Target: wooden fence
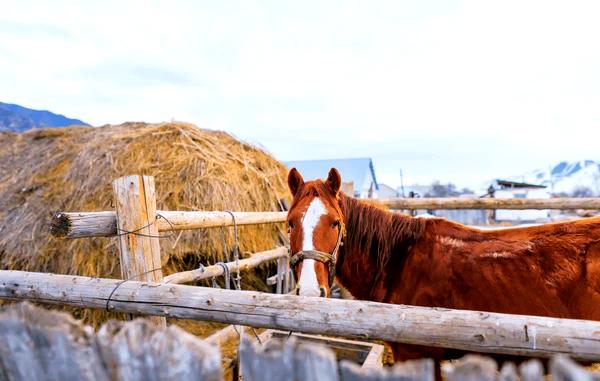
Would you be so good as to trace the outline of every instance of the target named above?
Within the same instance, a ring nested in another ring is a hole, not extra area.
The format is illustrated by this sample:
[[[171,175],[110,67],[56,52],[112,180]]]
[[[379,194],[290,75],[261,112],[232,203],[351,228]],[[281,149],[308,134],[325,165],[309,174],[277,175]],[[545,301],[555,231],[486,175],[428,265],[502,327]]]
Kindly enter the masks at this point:
[[[0,271],[0,298],[20,299],[157,316],[154,321],[165,326],[164,316],[195,319],[364,339],[373,339],[462,349],[472,351],[549,357],[561,352],[583,360],[600,360],[600,322],[582,321],[393,305],[367,302],[308,298],[183,286],[175,284],[222,275],[226,268],[231,271],[247,269],[269,260],[278,260],[277,292],[285,293],[290,290],[289,268],[284,247],[264,252],[239,261],[175,274],[163,279],[160,269],[160,249],[157,236],[161,232],[221,226],[284,222],[286,212],[201,212],[157,211],[153,178],[144,176],[127,176],[113,182],[116,211],[59,213],[53,217],[52,234],[68,238],[118,236],[123,280],[115,280],[7,271]],[[384,201],[392,209],[600,209],[600,199],[583,199],[397,199]],[[228,327],[216,339],[216,343],[236,331]]]
[[[95,334],[90,327],[86,327],[66,313],[45,310],[25,303],[0,306],[0,380],[26,380],[30,381],[61,380],[117,381],[198,379],[209,381],[223,380],[219,350],[214,341],[200,339],[174,326],[164,328],[142,319],[127,322],[110,321]],[[430,359],[400,363],[388,368],[365,367],[349,361],[338,362],[331,349],[297,341],[293,337],[283,343],[270,343],[265,346],[249,340],[242,340],[239,354],[241,375],[245,381],[318,381],[434,381],[434,363]],[[532,360],[517,367],[510,363],[504,365],[498,374],[496,361],[486,357],[468,356],[442,368],[447,381],[480,380],[516,380],[541,381],[545,378],[540,361]],[[591,373],[564,357],[554,357],[549,364],[553,381],[599,379],[600,375]]]
[[[382,368],[362,367],[356,363],[344,360],[337,362],[334,353],[325,347],[303,344],[299,344],[294,340],[288,340],[281,348],[265,348],[249,341],[243,341],[240,350],[241,370],[244,381],[259,381],[268,380],[279,381],[296,380],[319,381],[433,381],[435,377],[435,364],[431,359],[414,360],[396,364],[392,367]],[[540,360],[530,360],[517,366],[513,363],[504,363],[499,371],[497,362],[491,358],[475,355],[467,355],[461,359],[443,365],[441,371],[447,381],[517,381],[545,381],[544,369]],[[580,366],[565,356],[554,356],[550,361],[549,365],[552,381],[585,381],[600,380],[600,373],[593,373]]]
[[[59,212],[54,214],[51,225],[51,233],[55,236],[71,239],[78,238],[117,236],[119,241],[120,261],[123,279],[130,279],[160,282],[167,284],[184,283],[213,278],[232,272],[247,270],[269,261],[277,260],[276,290],[279,293],[287,293],[295,286],[287,258],[287,248],[281,247],[252,255],[248,258],[235,261],[172,274],[162,279],[160,252],[158,237],[160,232],[207,228],[283,222],[286,218],[287,212],[240,212],[202,211],[166,211],[156,210],[156,200],[154,178],[146,176],[127,176],[114,180],[113,185],[116,211],[86,212]],[[237,331],[232,325],[214,334],[212,340],[218,344],[231,341]],[[166,326],[165,317],[150,317],[155,323]]]
[[[365,340],[377,339],[386,341],[461,349],[469,351],[545,357],[563,353],[582,360],[600,360],[600,322],[423,307],[379,303],[363,301],[295,296],[178,285],[40,273],[0,270],[0,299],[32,301],[139,314],[190,319],[344,337]]]
[[[403,210],[432,209],[446,210],[459,209],[547,209],[570,210],[579,209],[600,210],[600,198],[563,198],[541,199],[524,199],[476,198],[393,198],[379,201],[391,209]]]
[[[580,209],[600,210],[600,198],[566,198],[544,199],[502,199],[492,198],[488,199],[452,198],[394,198],[380,201],[392,209],[408,210],[425,209],[551,209],[567,210]],[[100,212],[58,212],[53,216],[51,230],[53,235],[69,238],[100,237],[117,236],[117,214],[113,211],[102,211]],[[159,232],[204,228],[233,225],[232,215],[226,212],[208,211],[156,211],[158,218],[155,223]],[[285,222],[287,212],[234,212],[235,221],[239,225]]]
[[[58,212],[53,215],[51,223],[51,232],[54,236],[72,239],[79,238],[118,236],[123,279],[147,280],[160,282],[162,278],[160,257],[159,232],[165,232],[215,227],[236,226],[269,223],[280,223],[286,220],[286,212],[233,212],[211,211],[164,211],[156,210],[156,200],[154,178],[147,176],[133,176],[121,177],[113,182],[113,188],[116,207],[116,211],[84,212]],[[287,292],[291,286],[287,261],[280,260],[288,254],[284,247],[256,254],[245,260],[226,264],[228,270],[233,271],[251,269],[267,261],[278,260],[278,291]],[[192,270],[170,275],[164,282],[168,283],[183,283],[220,276],[226,271],[222,266],[211,266],[203,269]]]
[[[91,327],[86,327],[66,313],[47,310],[24,303],[1,306],[0,314],[0,380],[25,380],[30,381],[45,380],[79,380],[98,381],[121,380],[185,380],[198,379],[213,381],[222,380],[219,352],[211,345],[184,331],[177,326],[161,327],[142,319],[128,322],[110,321],[95,334]]]
[[[267,261],[269,261],[288,257],[288,249],[285,247],[281,247],[253,254],[248,258],[240,260],[238,263],[234,262],[229,262],[224,264],[230,272],[246,270],[253,268]],[[166,284],[190,283],[195,281],[217,277],[223,275],[225,271],[222,265],[214,265],[198,269],[176,273],[168,276],[161,281]]]
[[[117,214],[113,211],[102,211],[100,212],[56,212],[52,219],[51,231],[53,235],[60,237],[73,238],[100,237],[117,236]],[[163,211],[159,210],[155,212],[158,218],[155,224],[160,232],[164,232],[228,226],[233,226],[232,216],[229,212],[214,211]],[[270,223],[280,223],[286,220],[287,212],[232,212],[237,226]]]

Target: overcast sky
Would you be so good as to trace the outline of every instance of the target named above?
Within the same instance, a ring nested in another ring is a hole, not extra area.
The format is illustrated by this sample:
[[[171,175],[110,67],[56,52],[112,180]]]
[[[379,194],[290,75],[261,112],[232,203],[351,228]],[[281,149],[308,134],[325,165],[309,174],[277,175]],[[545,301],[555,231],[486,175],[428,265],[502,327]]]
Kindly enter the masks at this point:
[[[435,179],[473,187],[492,178],[518,174],[563,160],[600,159],[600,2],[558,1],[294,1],[191,1],[50,1],[38,2],[0,1],[0,101],[61,113],[97,125],[130,121],[160,122],[173,119],[191,122],[203,128],[226,130],[243,139],[262,146],[282,160],[371,156],[380,181],[398,186],[402,168],[405,184],[430,182]]]

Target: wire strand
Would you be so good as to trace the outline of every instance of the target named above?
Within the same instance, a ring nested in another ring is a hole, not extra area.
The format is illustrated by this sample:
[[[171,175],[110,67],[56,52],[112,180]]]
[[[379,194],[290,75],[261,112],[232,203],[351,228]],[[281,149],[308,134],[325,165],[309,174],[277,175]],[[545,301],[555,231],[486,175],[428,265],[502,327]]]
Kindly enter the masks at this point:
[[[134,276],[127,279],[122,280],[118,282],[109,295],[107,299],[105,309],[106,311],[110,311],[109,306],[109,304],[113,295],[120,286],[126,282],[127,282],[148,274],[159,270],[162,270],[162,267],[158,268],[156,268]]]
[[[161,239],[174,237],[175,235],[173,231],[175,230],[173,225],[167,218],[157,212],[154,221],[149,222],[141,227],[130,231],[128,230],[117,227],[118,232],[115,236],[122,236],[131,234],[142,237],[155,238]],[[142,229],[148,228],[154,225],[158,219],[163,219],[169,224],[171,232],[166,235],[153,235],[149,234],[139,233]]]

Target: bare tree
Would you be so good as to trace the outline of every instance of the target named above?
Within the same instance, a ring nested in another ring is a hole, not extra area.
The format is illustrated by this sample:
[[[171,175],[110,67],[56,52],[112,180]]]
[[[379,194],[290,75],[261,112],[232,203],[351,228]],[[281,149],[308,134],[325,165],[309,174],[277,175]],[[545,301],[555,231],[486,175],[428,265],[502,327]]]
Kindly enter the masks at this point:
[[[573,191],[571,195],[573,197],[592,197],[595,195],[594,194],[593,190],[589,187],[585,186],[577,186]]]
[[[460,192],[453,183],[443,184],[436,180],[431,184],[430,189],[423,197],[454,197],[466,193],[470,194],[474,192],[469,189],[464,187]]]

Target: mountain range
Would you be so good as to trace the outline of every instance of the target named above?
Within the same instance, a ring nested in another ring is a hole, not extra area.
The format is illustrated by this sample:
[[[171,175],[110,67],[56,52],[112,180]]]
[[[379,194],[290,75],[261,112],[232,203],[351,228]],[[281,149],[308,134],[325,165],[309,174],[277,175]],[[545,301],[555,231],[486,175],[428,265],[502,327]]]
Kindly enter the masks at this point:
[[[562,161],[557,164],[546,169],[537,169],[526,173],[520,176],[509,177],[508,180],[520,181],[535,184],[539,184],[547,186],[549,191],[554,194],[563,194],[572,195],[575,193],[581,196],[596,196],[600,195],[600,162],[592,160],[582,160],[578,161]]]
[[[21,132],[36,128],[55,127],[64,127],[74,125],[83,125],[87,126],[88,124],[78,119],[73,119],[44,110],[34,110],[14,104],[4,103],[0,102],[0,132],[4,131]]]

